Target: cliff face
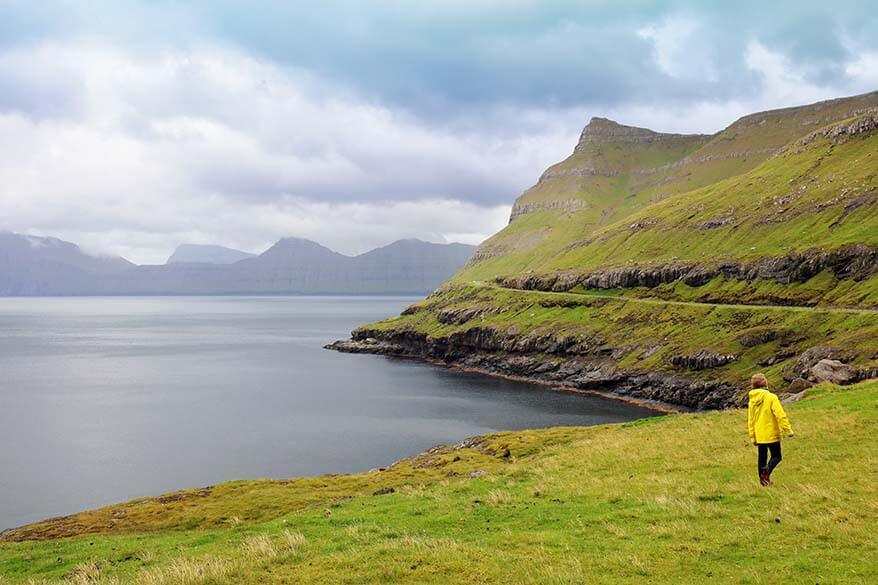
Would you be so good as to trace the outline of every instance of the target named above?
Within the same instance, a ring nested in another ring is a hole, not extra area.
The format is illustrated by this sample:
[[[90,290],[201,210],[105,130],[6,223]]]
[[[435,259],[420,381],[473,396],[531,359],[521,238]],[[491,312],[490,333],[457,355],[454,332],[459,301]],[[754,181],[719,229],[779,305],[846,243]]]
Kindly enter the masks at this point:
[[[584,129],[571,156],[546,170],[535,185],[517,199],[507,227],[480,246],[468,264],[437,293],[393,320],[364,327],[334,349],[423,357],[478,370],[696,408],[715,408],[735,404],[741,387],[758,368],[778,383],[800,390],[814,376],[809,355],[831,352],[840,363],[824,369],[850,368],[852,380],[878,373],[878,113],[878,92],[863,95],[746,116],[713,136],[665,134],[594,117]]]

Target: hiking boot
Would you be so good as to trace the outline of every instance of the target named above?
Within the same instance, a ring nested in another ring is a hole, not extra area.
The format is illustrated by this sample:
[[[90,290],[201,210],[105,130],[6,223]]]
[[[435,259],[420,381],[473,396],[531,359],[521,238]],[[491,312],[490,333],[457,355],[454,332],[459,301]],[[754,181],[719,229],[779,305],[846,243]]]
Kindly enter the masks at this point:
[[[767,471],[768,470],[764,470],[760,472],[760,482],[762,486],[770,486],[771,484],[770,477]]]

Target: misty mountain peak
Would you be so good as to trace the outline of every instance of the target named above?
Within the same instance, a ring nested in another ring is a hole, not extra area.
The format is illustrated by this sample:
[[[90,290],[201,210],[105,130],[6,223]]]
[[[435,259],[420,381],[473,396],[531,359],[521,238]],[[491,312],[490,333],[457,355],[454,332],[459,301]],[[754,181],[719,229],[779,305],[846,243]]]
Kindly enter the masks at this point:
[[[165,264],[184,263],[230,264],[254,256],[254,254],[231,248],[215,245],[181,244],[176,248],[174,252],[167,260]]]

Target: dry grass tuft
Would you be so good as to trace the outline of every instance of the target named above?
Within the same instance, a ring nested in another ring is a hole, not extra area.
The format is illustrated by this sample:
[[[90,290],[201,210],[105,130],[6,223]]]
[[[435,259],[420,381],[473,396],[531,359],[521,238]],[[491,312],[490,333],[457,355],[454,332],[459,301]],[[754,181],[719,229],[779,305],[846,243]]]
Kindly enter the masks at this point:
[[[421,497],[425,495],[425,487],[421,484],[416,485],[404,485],[399,488],[399,492],[407,496],[416,497]]]
[[[267,560],[273,558],[277,555],[277,550],[271,539],[265,533],[259,533],[247,537],[242,544],[246,557],[252,560]]]
[[[400,547],[406,549],[410,549],[422,552],[430,551],[435,553],[438,552],[451,553],[460,548],[460,544],[455,540],[451,538],[438,538],[417,534],[405,534],[395,543]]]
[[[300,532],[294,532],[286,529],[282,534],[283,540],[289,550],[296,553],[306,542],[305,536]]]
[[[135,557],[142,562],[147,563],[153,562],[157,558],[155,552],[150,550],[143,550],[136,553]]]
[[[355,540],[361,537],[360,531],[362,524],[354,524],[346,527],[346,530],[349,536]]]
[[[198,585],[218,582],[227,578],[237,567],[234,563],[213,558],[195,560],[182,558],[174,561],[164,567],[143,570],[136,579],[137,585]]]
[[[490,491],[485,498],[485,502],[490,505],[495,506],[507,504],[511,502],[513,498],[510,492],[504,490],[496,489]]]
[[[86,562],[76,566],[65,581],[73,585],[88,585],[98,583],[101,579],[101,566],[99,562]]]
[[[230,526],[234,527],[238,526],[242,524],[242,521],[240,517],[236,516],[232,516],[226,521]]]

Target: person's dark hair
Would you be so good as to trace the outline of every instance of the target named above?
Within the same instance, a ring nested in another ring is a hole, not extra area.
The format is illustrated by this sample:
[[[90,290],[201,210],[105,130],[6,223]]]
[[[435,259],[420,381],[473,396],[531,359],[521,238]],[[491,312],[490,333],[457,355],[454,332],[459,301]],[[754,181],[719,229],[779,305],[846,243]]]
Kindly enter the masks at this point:
[[[751,386],[753,389],[766,388],[768,387],[768,383],[767,379],[765,375],[761,373],[757,373],[751,377]]]

